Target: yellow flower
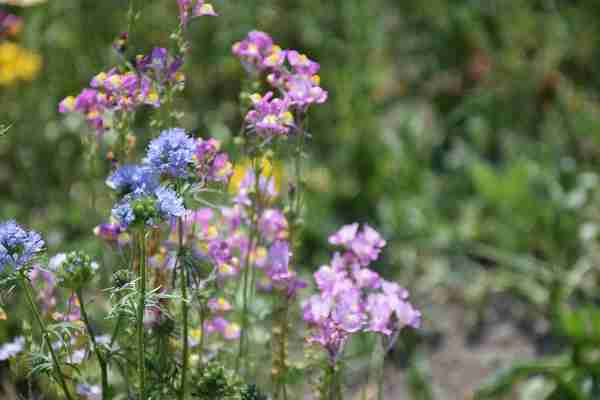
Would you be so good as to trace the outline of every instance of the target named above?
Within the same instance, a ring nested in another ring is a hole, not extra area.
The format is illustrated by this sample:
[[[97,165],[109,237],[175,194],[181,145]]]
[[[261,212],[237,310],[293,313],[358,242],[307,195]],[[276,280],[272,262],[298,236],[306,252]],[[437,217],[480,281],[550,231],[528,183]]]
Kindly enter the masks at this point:
[[[0,43],[0,85],[10,85],[16,83],[17,80],[29,81],[36,77],[40,70],[42,62],[41,57],[37,54],[22,48],[16,44],[11,42]]]

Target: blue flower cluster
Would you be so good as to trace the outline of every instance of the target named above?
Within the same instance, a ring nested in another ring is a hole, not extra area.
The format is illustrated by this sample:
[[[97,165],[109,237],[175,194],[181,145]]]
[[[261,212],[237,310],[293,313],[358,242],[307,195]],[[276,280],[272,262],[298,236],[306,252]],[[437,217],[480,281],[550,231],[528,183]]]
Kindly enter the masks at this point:
[[[36,255],[42,251],[44,247],[44,242],[40,235],[33,231],[26,231],[13,221],[8,221],[0,224],[0,272],[4,272],[5,269],[10,268],[15,270],[19,270],[29,265]]]
[[[194,172],[194,159],[197,143],[192,137],[188,136],[184,130],[180,128],[174,128],[163,132],[159,137],[151,141],[148,148],[147,155],[144,162],[163,176],[174,178],[186,178],[191,176]]]

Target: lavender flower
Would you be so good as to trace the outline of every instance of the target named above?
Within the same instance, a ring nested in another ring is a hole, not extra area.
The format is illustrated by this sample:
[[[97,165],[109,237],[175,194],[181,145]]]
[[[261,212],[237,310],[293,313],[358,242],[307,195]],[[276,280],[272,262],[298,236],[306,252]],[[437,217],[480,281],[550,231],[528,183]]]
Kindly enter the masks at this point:
[[[294,124],[294,119],[292,114],[289,110],[289,102],[285,99],[273,98],[273,93],[269,92],[263,96],[256,94],[252,95],[251,98],[253,105],[253,109],[247,113],[245,120],[251,130],[260,136],[265,137],[270,137],[289,134]]]
[[[288,222],[282,212],[276,209],[266,209],[261,215],[258,222],[258,227],[262,235],[266,240],[271,241],[278,239],[286,239],[288,232]]]
[[[180,16],[180,23],[182,27],[187,26],[190,18],[190,11],[191,11],[191,17],[211,16],[218,16],[213,7],[212,4],[208,3],[203,0],[177,0],[179,8]]]
[[[31,261],[43,250],[44,242],[39,234],[34,231],[26,231],[13,221],[8,221],[0,224],[0,273],[5,271],[8,267],[12,270],[19,270],[28,266]]]
[[[343,227],[329,238],[330,243],[344,247],[347,251],[343,254],[335,253],[330,264],[323,266],[313,275],[320,293],[311,297],[303,306],[303,319],[311,325],[312,331],[306,340],[321,345],[328,353],[333,364],[343,350],[344,344],[352,334],[359,332],[375,332],[389,336],[406,326],[419,327],[421,314],[408,301],[408,292],[395,283],[384,280],[375,272],[367,268],[370,263],[378,258],[379,253],[386,243],[383,239],[372,227],[365,226],[360,231],[357,223]]]
[[[274,45],[272,38],[264,32],[258,31],[251,31],[244,40],[238,42],[233,45],[232,50],[233,54],[240,58],[244,66],[249,73],[255,74],[266,69],[267,67],[264,63],[264,61],[272,52]]]

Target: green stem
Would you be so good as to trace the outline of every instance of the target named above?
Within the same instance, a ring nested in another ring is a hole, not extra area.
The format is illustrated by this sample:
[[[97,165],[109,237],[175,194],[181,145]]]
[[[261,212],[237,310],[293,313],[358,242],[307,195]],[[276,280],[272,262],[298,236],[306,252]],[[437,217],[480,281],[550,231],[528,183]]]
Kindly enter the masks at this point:
[[[251,290],[251,284],[254,280],[254,269],[251,265],[251,255],[253,250],[257,243],[257,215],[258,217],[261,198],[260,187],[260,176],[261,172],[258,164],[260,160],[253,156],[251,163],[251,167],[255,175],[255,195],[256,199],[253,203],[250,224],[249,244],[243,265],[244,271],[242,294],[243,294],[242,321],[239,343],[238,355],[236,361],[236,372],[239,372],[243,361],[247,360],[247,354],[248,328],[249,320],[248,316]]]
[[[188,315],[189,311],[188,304],[187,285],[188,287],[187,270],[183,264],[184,263],[179,262],[181,269],[181,276],[182,308],[183,330],[183,360],[181,379],[181,385],[179,395],[179,400],[184,400],[186,396],[187,378],[187,373],[189,360],[188,325]],[[181,217],[178,220],[178,259],[182,258],[183,246],[183,221]]]
[[[59,364],[58,359],[52,346],[48,332],[35,303],[31,292],[31,288],[26,276],[25,277],[24,272],[21,276],[21,282],[27,297],[28,303],[42,334],[44,340],[50,352],[55,372],[65,396],[69,400],[73,400],[73,398],[69,392],[65,378]]]
[[[95,353],[100,367],[101,373],[102,397],[103,400],[107,400],[109,397],[108,374],[106,361],[103,356],[101,351],[97,344],[95,336],[91,328],[87,312],[86,313],[85,305],[81,289],[76,290],[76,295],[80,304],[80,308],[82,317],[92,344],[94,353]]]
[[[139,384],[140,400],[145,400],[145,377],[146,373],[145,368],[145,344],[144,317],[145,307],[146,285],[146,267],[145,230],[142,228],[138,238],[139,252],[139,264],[138,291],[139,299],[138,310],[137,327],[138,349],[138,364]]]
[[[378,400],[384,400],[384,395],[385,365],[386,347],[383,336],[381,337],[379,343],[380,343],[379,356],[380,357],[379,364],[377,384]]]

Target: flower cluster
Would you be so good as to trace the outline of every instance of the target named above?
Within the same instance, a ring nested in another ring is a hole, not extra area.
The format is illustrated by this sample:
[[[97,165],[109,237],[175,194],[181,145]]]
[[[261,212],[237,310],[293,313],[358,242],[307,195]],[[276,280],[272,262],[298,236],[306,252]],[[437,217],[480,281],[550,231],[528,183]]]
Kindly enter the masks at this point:
[[[232,166],[227,155],[219,151],[220,143],[213,139],[196,139],[188,135],[183,129],[175,128],[162,132],[159,137],[151,141],[142,165],[124,165],[111,174],[107,180],[107,185],[117,192],[121,200],[113,207],[112,216],[119,225],[105,224],[97,228],[98,234],[112,241],[118,240],[121,230],[137,222],[148,225],[155,225],[172,217],[183,217],[185,210],[181,194],[172,189],[169,185],[178,187],[177,183],[192,182],[203,186],[211,182],[226,183],[232,173]]]
[[[29,266],[36,256],[41,252],[44,247],[44,242],[40,235],[34,231],[27,231],[13,221],[8,221],[0,224],[0,273],[9,270],[8,272],[18,271]]]
[[[161,186],[151,192],[137,191],[129,194],[125,196],[116,204],[111,213],[113,218],[120,223],[122,227],[126,228],[132,225],[141,225],[154,226],[173,217],[180,217],[184,215],[185,210],[182,198],[178,196],[176,192],[169,188]]]
[[[190,19],[194,17],[209,16],[215,16],[219,15],[216,13],[212,4],[208,3],[203,0],[177,0],[179,8],[180,16],[180,23],[182,27],[186,27]]]
[[[375,230],[365,225],[360,232],[358,223],[343,227],[329,238],[330,243],[344,247],[344,253],[335,253],[330,264],[322,267],[313,275],[320,293],[309,298],[303,306],[303,318],[313,329],[307,341],[323,346],[333,363],[341,353],[344,345],[350,335],[361,331],[378,333],[388,336],[406,326],[419,327],[421,314],[408,301],[408,292],[395,283],[387,281],[367,267],[371,262],[376,260],[385,242]]]
[[[193,178],[204,183],[213,182],[226,182],[232,172],[232,166],[226,154],[219,152],[220,144],[214,139],[205,140],[191,138],[183,129],[175,128],[164,132],[150,143],[144,163],[163,177],[177,179],[186,179]]]
[[[258,31],[251,31],[245,39],[233,45],[232,51],[239,58],[248,72],[255,77],[266,75],[267,82],[274,88],[282,93],[283,99],[273,98],[271,91],[263,96],[256,94],[251,96],[252,105],[253,109],[246,115],[246,123],[250,129],[263,136],[285,135],[290,133],[294,123],[292,111],[305,112],[311,104],[321,104],[327,100],[328,93],[320,87],[320,79],[317,74],[320,68],[319,64],[311,60],[305,55],[293,50],[284,50],[273,42],[272,38],[268,34]]]
[[[90,87],[85,89],[77,96],[69,96],[60,102],[59,109],[60,113],[77,112],[83,114],[90,125],[100,134],[111,128],[111,117],[117,111],[130,112],[145,104],[157,108],[161,105],[161,97],[166,88],[171,87],[182,88],[185,78],[179,71],[182,64],[182,59],[170,56],[167,50],[163,48],[154,48],[150,54],[137,56],[135,70],[122,72],[115,68],[98,74],[90,81]]]

